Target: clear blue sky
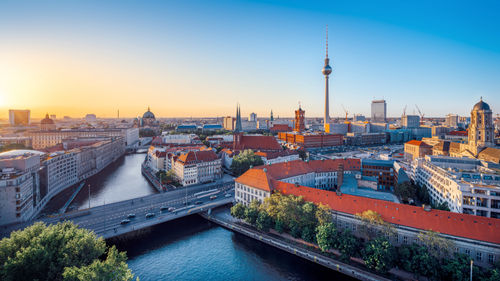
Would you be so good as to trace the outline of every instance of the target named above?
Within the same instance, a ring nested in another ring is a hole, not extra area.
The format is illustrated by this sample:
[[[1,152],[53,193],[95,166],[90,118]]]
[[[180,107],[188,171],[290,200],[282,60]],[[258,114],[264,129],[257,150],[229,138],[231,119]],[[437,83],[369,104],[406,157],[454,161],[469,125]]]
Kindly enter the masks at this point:
[[[443,116],[450,112],[466,116],[481,95],[497,114],[500,109],[500,1],[31,1],[1,1],[0,6],[0,94],[6,95],[6,106],[29,107],[42,113],[47,108],[58,114],[81,114],[94,111],[101,116],[114,116],[118,107],[124,116],[140,115],[149,104],[158,116],[217,116],[234,114],[236,102],[240,102],[243,116],[255,111],[260,116],[268,116],[271,109],[279,116],[291,116],[300,100],[308,118],[322,115],[324,95],[324,79],[321,73],[325,51],[325,24],[329,25],[330,56],[333,70],[330,81],[331,116],[344,116],[342,105],[350,112],[369,115],[371,99],[387,99],[389,116],[400,116],[404,106],[408,105],[407,113],[413,113],[416,103],[427,116]],[[58,79],[68,81],[60,86]]]

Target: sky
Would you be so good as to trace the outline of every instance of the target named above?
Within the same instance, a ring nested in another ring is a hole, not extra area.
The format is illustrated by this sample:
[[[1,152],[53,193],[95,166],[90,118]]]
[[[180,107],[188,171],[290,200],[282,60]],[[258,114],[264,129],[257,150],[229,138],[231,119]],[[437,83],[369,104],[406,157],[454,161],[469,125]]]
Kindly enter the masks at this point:
[[[99,117],[116,117],[119,109],[121,118],[142,115],[149,105],[157,117],[202,117],[235,115],[236,103],[240,104],[243,117],[255,112],[260,117],[268,117],[271,109],[275,116],[292,116],[300,101],[307,117],[322,117],[324,106],[324,78],[321,72],[325,58],[326,24],[329,30],[329,54],[333,71],[330,77],[330,116],[340,116],[358,114],[370,115],[370,100],[384,98],[387,102],[388,116],[400,116],[406,106],[406,114],[418,113],[415,104],[427,116],[443,116],[450,113],[466,116],[481,96],[497,114],[500,108],[500,1],[494,1],[274,1],[190,1],[17,1],[1,0],[0,5],[0,118],[7,117],[8,109],[32,109],[32,117],[42,117],[45,113],[78,117],[94,112]]]

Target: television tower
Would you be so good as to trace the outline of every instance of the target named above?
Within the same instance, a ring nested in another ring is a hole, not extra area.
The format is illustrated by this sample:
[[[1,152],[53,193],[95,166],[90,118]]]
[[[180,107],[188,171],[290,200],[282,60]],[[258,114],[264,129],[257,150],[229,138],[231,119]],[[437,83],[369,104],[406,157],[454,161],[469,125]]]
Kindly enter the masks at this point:
[[[325,64],[322,70],[323,75],[325,76],[325,105],[324,122],[324,126],[325,132],[327,128],[327,124],[330,122],[329,111],[329,75],[331,74],[332,70],[331,66],[329,65],[328,50],[328,24],[326,27],[326,53]]]

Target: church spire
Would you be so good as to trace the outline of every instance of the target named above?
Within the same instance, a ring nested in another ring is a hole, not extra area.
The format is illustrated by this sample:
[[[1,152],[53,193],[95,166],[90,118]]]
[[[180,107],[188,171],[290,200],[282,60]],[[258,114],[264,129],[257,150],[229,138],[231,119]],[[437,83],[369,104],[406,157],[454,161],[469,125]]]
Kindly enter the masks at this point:
[[[238,133],[242,131],[241,116],[240,106],[241,105],[237,104],[236,121],[235,128],[235,132],[239,132]]]

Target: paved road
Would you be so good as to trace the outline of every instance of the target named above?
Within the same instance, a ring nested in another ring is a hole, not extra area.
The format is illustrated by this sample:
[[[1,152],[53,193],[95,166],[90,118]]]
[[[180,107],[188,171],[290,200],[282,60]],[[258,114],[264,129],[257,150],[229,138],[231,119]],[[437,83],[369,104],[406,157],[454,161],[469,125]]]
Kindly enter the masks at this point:
[[[46,218],[40,220],[50,225],[65,220],[70,220],[82,227],[91,230],[106,238],[114,236],[160,223],[197,212],[204,209],[229,203],[234,197],[234,182],[228,182],[226,183],[214,183],[185,188],[163,193],[155,194],[87,209],[86,209]],[[130,218],[130,222],[126,224],[120,223],[130,214],[135,214],[135,218]],[[174,207],[176,210],[172,212],[166,210],[160,211],[160,207]],[[19,230],[34,222],[15,226]],[[2,236],[7,236],[13,229],[5,229]],[[145,218],[148,213],[154,214],[153,218]],[[210,199],[211,195],[215,195],[218,197]]]

